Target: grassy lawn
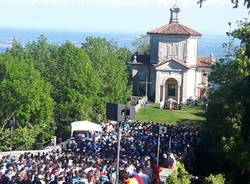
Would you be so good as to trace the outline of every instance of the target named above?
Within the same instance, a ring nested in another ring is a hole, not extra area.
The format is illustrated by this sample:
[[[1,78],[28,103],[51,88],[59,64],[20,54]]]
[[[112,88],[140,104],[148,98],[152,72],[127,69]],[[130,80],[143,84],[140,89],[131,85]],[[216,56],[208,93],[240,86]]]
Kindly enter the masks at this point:
[[[136,115],[135,120],[141,121],[144,122],[156,122],[166,124],[182,124],[193,125],[203,121],[205,121],[204,112],[204,110],[199,106],[188,107],[186,106],[183,107],[182,110],[172,110],[160,109],[158,104],[155,104],[151,103],[153,104],[149,104],[144,108],[140,109]]]

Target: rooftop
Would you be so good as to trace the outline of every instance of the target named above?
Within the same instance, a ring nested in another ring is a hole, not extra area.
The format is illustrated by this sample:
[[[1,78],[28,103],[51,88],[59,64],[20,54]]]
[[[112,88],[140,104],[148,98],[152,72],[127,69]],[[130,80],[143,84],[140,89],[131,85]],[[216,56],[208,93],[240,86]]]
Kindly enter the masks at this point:
[[[197,67],[211,67],[211,66],[215,60],[215,58],[211,56],[207,57],[202,56],[198,56],[197,59]]]
[[[167,24],[158,28],[152,30],[147,33],[150,34],[155,34],[172,35],[181,35],[196,36],[200,37],[201,35],[202,34],[190,28],[179,23],[179,14],[181,10],[176,4],[170,9],[170,17],[169,24]]]
[[[202,34],[190,28],[179,23],[172,22],[174,23],[167,24],[158,28],[152,30],[147,33],[150,34],[155,34],[172,35],[183,35],[194,36],[198,36],[200,37],[201,35]]]

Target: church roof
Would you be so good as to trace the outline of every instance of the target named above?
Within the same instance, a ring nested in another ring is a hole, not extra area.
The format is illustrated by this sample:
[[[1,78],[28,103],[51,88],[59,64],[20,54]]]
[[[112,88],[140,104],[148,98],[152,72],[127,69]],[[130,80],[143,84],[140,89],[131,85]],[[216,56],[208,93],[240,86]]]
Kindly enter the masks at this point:
[[[213,65],[214,59],[214,58],[210,56],[209,57],[199,56],[197,58],[197,67],[211,67],[212,63]]]
[[[160,27],[147,32],[149,34],[155,34],[172,35],[180,35],[197,36],[201,36],[201,33],[198,32],[188,27],[178,23],[179,22],[173,22],[169,24],[167,24],[165,25]]]
[[[169,59],[171,60],[167,60],[159,63],[154,66],[156,68],[160,66],[165,64],[166,63],[173,61],[179,64],[180,65],[181,65],[186,68],[188,69],[190,67],[188,67],[183,63],[180,61],[173,59]]]

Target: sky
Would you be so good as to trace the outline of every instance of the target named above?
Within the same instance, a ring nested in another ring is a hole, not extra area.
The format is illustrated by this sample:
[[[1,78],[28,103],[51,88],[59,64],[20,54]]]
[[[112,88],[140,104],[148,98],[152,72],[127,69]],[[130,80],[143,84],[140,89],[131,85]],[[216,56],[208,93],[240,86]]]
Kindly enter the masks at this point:
[[[145,33],[150,30],[168,23],[170,14],[169,9],[175,2],[175,0],[0,0],[0,28],[28,29],[35,30],[60,31],[93,32],[128,33]],[[249,18],[249,13],[247,9],[241,5],[236,9],[232,8],[231,0],[207,0],[200,9],[197,0],[177,0],[177,3],[181,9],[180,18],[181,23],[194,29],[202,33],[224,34],[228,29],[228,21],[232,22],[234,27],[236,27],[236,21],[241,20],[244,18]]]

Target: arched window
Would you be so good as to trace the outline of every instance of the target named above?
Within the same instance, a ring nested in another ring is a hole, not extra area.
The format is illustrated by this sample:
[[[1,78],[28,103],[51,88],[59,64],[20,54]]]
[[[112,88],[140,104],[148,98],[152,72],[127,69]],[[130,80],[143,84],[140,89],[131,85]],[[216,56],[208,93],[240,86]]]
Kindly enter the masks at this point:
[[[178,84],[176,80],[172,78],[170,78],[166,80],[166,91],[167,89],[166,93],[167,91],[166,95],[167,93],[167,98],[172,97],[177,97],[177,84]]]
[[[168,84],[168,96],[175,96],[176,92],[176,84]]]

